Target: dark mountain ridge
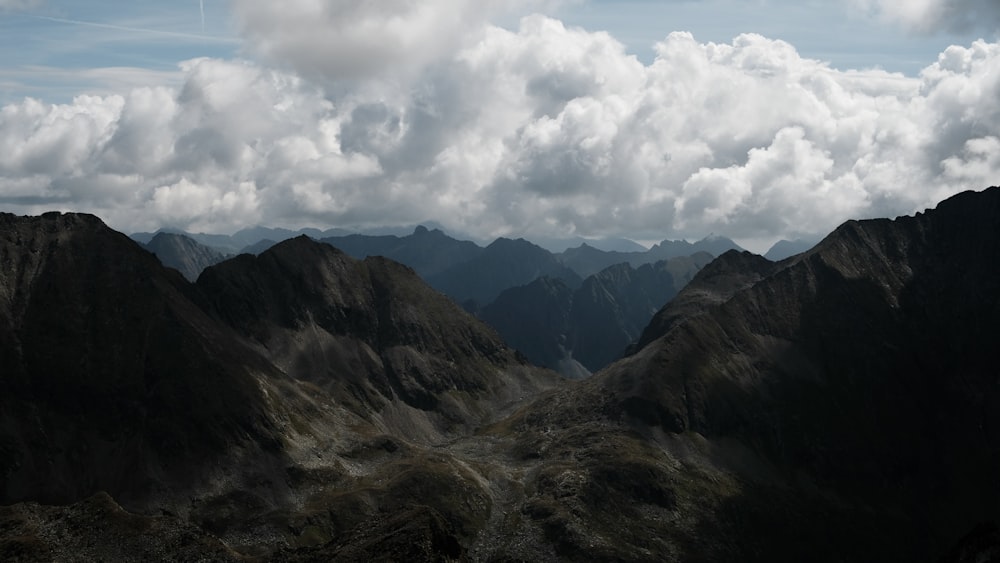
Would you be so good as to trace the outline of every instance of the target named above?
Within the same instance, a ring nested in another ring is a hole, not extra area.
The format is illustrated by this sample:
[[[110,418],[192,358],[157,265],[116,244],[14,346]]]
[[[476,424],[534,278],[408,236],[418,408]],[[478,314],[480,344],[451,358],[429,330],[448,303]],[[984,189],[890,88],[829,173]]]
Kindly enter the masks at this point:
[[[379,256],[357,261],[333,247],[303,236],[280,243],[257,257],[243,255],[204,271],[197,286],[210,301],[206,308],[265,350],[266,355],[292,377],[319,385],[343,402],[361,399],[360,414],[375,410],[397,398],[410,407],[447,418],[450,423],[479,423],[483,414],[477,406],[512,400],[494,395],[513,392],[516,378],[523,376],[527,384],[528,370],[492,329],[465,313],[449,299],[425,285],[412,269]],[[406,428],[395,428],[396,433],[405,434]]]
[[[190,287],[176,271],[163,268],[155,257],[93,216],[51,213],[35,219],[0,213],[0,362],[5,368],[0,383],[0,447],[3,451],[1,499],[8,502],[27,498],[62,503],[103,489],[123,498],[138,499],[156,488],[187,486],[200,479],[192,465],[219,462],[234,448],[254,451],[263,458],[271,456],[280,441],[255,380],[278,375],[267,363],[246,354],[238,339],[191,303]]]
[[[730,248],[739,248],[731,240],[720,237],[710,237],[694,243],[666,240],[648,250],[626,252],[601,250],[585,243],[556,255],[533,243],[501,238],[485,248],[469,241],[452,238],[439,229],[418,226],[408,235],[347,234],[340,230],[301,229],[297,231],[261,228],[245,229],[233,235],[190,234],[165,229],[154,233],[134,233],[132,237],[158,255],[165,265],[178,269],[190,280],[195,280],[205,268],[220,261],[222,257],[244,253],[259,254],[281,241],[304,235],[337,247],[354,258],[362,259],[371,256],[383,256],[411,267],[434,287],[474,310],[487,304],[502,290],[529,283],[543,274],[561,279],[574,286],[587,277],[615,264],[627,262],[634,268],[661,260],[708,251],[713,257]],[[624,242],[618,242],[617,247],[625,248]]]
[[[644,331],[641,349],[582,382],[553,383],[502,348],[490,351],[497,337],[446,300],[435,301],[410,269],[376,258],[361,263],[308,239],[288,241],[257,257],[244,256],[208,269],[195,286],[95,220],[56,215],[5,222],[0,257],[0,360],[20,368],[0,376],[0,460],[34,460],[0,467],[5,503],[44,494],[48,483],[59,483],[68,506],[41,506],[30,501],[0,508],[0,558],[22,560],[148,558],[299,561],[337,560],[792,561],[972,561],[996,552],[994,521],[1000,520],[1000,393],[993,345],[1000,334],[1000,188],[958,195],[915,217],[847,222],[809,251],[776,263],[739,251],[725,253],[701,270]],[[122,474],[154,485],[121,506],[105,495],[86,493],[108,485],[120,493]],[[189,393],[208,393],[194,411],[201,425],[186,436]],[[207,484],[180,488],[161,465]],[[140,447],[113,432],[139,427]],[[232,397],[214,383],[233,385],[239,400]],[[162,373],[135,357],[163,363]]]
[[[669,486],[678,507],[699,497],[702,507],[687,514],[700,522],[662,550],[700,538],[697,560],[936,560],[980,522],[1000,519],[1000,489],[995,478],[1000,466],[1000,396],[993,343],[1000,334],[1000,275],[995,258],[1000,250],[1000,188],[960,194],[915,217],[846,222],[812,250],[776,264],[746,253],[728,252],[708,266],[658,314],[643,335],[641,349],[556,399],[542,400],[525,413],[523,432],[536,427],[568,428],[580,422],[573,412],[598,412],[613,429],[616,422],[660,448],[637,458],[651,469],[635,487]],[[605,531],[571,516],[572,505],[559,500],[549,516],[597,534]],[[579,444],[578,451],[601,452],[610,430],[596,430]],[[580,430],[546,438],[545,444],[566,443]],[[678,481],[669,466],[679,463],[687,481]],[[642,517],[630,521],[632,527],[656,526]],[[625,534],[616,553],[627,553],[629,540]]]
[[[462,464],[434,453],[436,445],[469,433],[560,381],[556,375],[524,364],[490,329],[424,284],[411,269],[378,257],[359,263],[329,246],[302,237],[282,243],[258,257],[244,255],[205,270],[196,286],[93,216],[54,213],[39,217],[0,216],[0,443],[0,503],[35,501],[68,506],[42,509],[30,502],[0,509],[0,558],[30,560],[118,557],[156,553],[172,558],[180,537],[199,537],[204,554],[241,558],[234,550],[284,559],[321,537],[337,537],[336,550],[363,551],[367,533],[383,525],[381,514],[399,509],[410,515],[406,546],[466,537],[464,509],[477,518],[488,501]],[[300,524],[324,513],[322,530]],[[469,510],[457,504],[474,497],[482,500]],[[69,536],[58,542],[47,539],[56,529]],[[105,490],[133,514],[106,497],[92,495]]]

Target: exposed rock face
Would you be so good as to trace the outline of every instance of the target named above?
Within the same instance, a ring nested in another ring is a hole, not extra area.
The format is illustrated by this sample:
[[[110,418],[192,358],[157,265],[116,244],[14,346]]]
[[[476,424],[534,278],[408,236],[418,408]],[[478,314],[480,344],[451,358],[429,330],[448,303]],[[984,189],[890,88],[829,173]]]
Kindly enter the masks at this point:
[[[203,270],[226,259],[225,255],[186,236],[172,233],[159,232],[144,247],[154,253],[163,265],[176,269],[189,281],[195,281]]]

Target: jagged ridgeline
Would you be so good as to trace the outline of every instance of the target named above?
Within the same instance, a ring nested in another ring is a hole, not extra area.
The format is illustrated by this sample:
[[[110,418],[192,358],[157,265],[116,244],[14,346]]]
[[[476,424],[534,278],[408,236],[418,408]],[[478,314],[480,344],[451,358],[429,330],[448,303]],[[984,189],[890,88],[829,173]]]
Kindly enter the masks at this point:
[[[409,481],[438,480],[442,489],[478,486],[472,476],[451,482],[457,462],[427,458],[434,446],[469,433],[560,381],[558,375],[526,365],[493,331],[423,283],[411,269],[378,257],[358,262],[327,245],[302,237],[281,243],[256,258],[246,254],[208,269],[196,286],[93,216],[53,213],[38,217],[0,216],[0,360],[4,367],[0,383],[0,503],[33,501],[71,505],[70,516],[108,511],[115,500],[140,515],[168,513],[178,521],[164,526],[171,533],[192,523],[223,538],[229,546],[256,553],[334,538],[343,544],[346,533],[397,505],[413,513],[412,534],[436,533],[450,539],[456,526],[434,527],[455,520],[450,505],[436,511],[439,489],[409,490]],[[42,560],[65,558],[64,548],[46,541],[46,532],[23,519],[38,508],[20,505],[5,512],[4,553]],[[289,530],[292,509],[310,498],[316,511],[330,503],[348,503],[322,531]],[[114,551],[117,540],[109,538],[86,558],[131,558],[139,555]],[[80,507],[73,504],[99,492],[112,496]],[[246,536],[256,526],[265,526],[271,535]],[[400,481],[368,481],[380,472]],[[97,521],[85,534],[102,535]],[[341,549],[356,549],[350,540]]]
[[[87,215],[0,216],[0,517],[0,560],[69,560],[742,561],[980,561],[1000,550],[995,524],[1000,512],[1000,389],[994,346],[1000,336],[1000,187],[958,195],[915,217],[847,222],[809,251],[776,263],[739,251],[726,252],[704,267],[650,322],[628,356],[580,382],[526,364],[489,328],[428,286],[411,269],[382,258],[355,259],[308,238],[290,239],[256,256],[244,255],[207,268],[194,285],[122,235]],[[570,297],[570,289],[548,278],[541,293]],[[623,266],[603,283],[628,284],[636,275]]]
[[[486,247],[452,238],[440,230],[419,226],[406,236],[353,234],[319,239],[358,259],[380,256],[408,265],[430,285],[445,294],[495,328],[505,340],[534,364],[552,368],[570,378],[584,378],[621,357],[626,347],[634,342],[657,310],[678,292],[702,266],[719,254],[739,246],[728,238],[712,236],[693,243],[665,240],[647,250],[632,242],[629,251],[601,250],[583,242],[558,254],[525,240],[498,239]],[[190,281],[195,281],[205,269],[232,256],[227,251],[258,236],[295,238],[295,231],[271,229],[248,229],[231,236],[167,232],[135,233],[131,236],[167,265],[178,270]],[[240,253],[259,254],[278,243],[268,238],[244,246]],[[571,294],[568,300],[561,299],[562,290],[548,291],[558,285]],[[305,229],[298,232],[314,238],[321,231]],[[611,244],[605,240],[594,244]]]

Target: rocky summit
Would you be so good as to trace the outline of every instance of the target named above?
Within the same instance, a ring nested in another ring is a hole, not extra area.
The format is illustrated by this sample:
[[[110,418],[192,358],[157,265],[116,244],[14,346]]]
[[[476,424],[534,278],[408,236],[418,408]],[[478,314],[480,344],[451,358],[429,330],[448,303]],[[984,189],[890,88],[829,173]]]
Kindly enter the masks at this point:
[[[0,216],[0,559],[21,561],[164,560],[359,561],[978,561],[1000,553],[995,524],[1000,515],[1000,384],[993,345],[1000,336],[1000,188],[959,194],[914,217],[847,222],[811,249],[777,263],[734,249],[713,260],[653,318],[627,356],[581,382],[527,364],[495,332],[422,282],[413,270],[383,258],[356,259],[303,236],[208,267],[194,284],[91,215]],[[567,295],[568,289],[551,280],[546,291]]]

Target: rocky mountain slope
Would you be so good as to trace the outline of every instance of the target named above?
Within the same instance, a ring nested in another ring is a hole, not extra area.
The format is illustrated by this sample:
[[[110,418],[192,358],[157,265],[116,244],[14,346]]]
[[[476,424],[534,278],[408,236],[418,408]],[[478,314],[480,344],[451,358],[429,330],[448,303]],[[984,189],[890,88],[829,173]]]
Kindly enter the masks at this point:
[[[197,282],[207,309],[258,347],[266,357],[294,379],[318,385],[340,403],[354,403],[357,414],[379,413],[386,404],[408,408],[446,424],[479,424],[497,409],[521,395],[523,383],[531,391],[531,369],[515,356],[494,331],[466,313],[446,297],[428,287],[410,268],[378,256],[359,261],[330,246],[302,236],[278,244],[259,256],[242,255],[205,271]],[[401,435],[423,429],[434,436],[439,430],[437,421],[417,423],[406,416],[405,424],[385,428]]]
[[[250,353],[238,338],[191,303],[191,288],[176,271],[164,268],[151,254],[91,216],[52,213],[35,219],[0,214],[0,365],[4,365],[0,386],[0,499],[6,502],[29,499],[47,502],[68,502],[102,490],[139,504],[161,492],[176,491],[203,484],[202,466],[224,467],[241,454],[268,460],[278,455],[281,438],[257,381],[280,376],[271,365]]]
[[[739,251],[725,253],[706,267],[654,318],[634,353],[582,382],[559,381],[522,363],[487,330],[446,300],[436,301],[411,270],[376,258],[361,263],[307,239],[289,241],[255,258],[247,256],[209,268],[195,286],[92,218],[70,215],[28,219],[3,216],[0,232],[0,361],[15,368],[0,377],[1,469],[0,558],[11,560],[129,558],[300,561],[388,559],[414,561],[976,561],[995,553],[1000,504],[1000,394],[993,345],[1000,334],[1000,188],[960,194],[917,216],[846,223],[808,252],[777,263]]]
[[[93,216],[55,213],[33,218],[0,215],[0,360],[5,367],[0,382],[0,504],[20,503],[0,511],[0,559],[69,559],[155,553],[187,560],[191,545],[173,554],[180,537],[199,537],[204,557],[257,555],[294,560],[308,552],[298,550],[336,538],[336,549],[357,554],[371,548],[369,533],[397,522],[384,514],[405,514],[409,534],[400,552],[440,540],[462,549],[455,537],[471,534],[463,509],[478,517],[486,505],[461,508],[481,486],[462,463],[434,452],[441,442],[464,436],[560,381],[556,375],[524,364],[490,329],[426,286],[411,269],[379,258],[358,263],[329,246],[304,238],[287,241],[256,257],[245,255],[208,269],[196,286]],[[109,530],[122,534],[120,542],[92,541]],[[326,514],[322,526],[311,525],[315,514]],[[67,545],[81,547],[81,553],[66,554]],[[28,501],[59,505],[43,508]]]
[[[916,217],[846,223],[807,253],[778,264],[737,252],[726,253],[706,268],[660,313],[645,333],[641,350],[580,385],[534,405],[509,424],[542,459],[533,502],[545,504],[538,520],[561,530],[567,556],[585,553],[588,545],[604,541],[609,558],[704,560],[935,561],[980,523],[1000,518],[1000,489],[994,476],[1000,468],[1000,396],[993,343],[1000,334],[1000,275],[995,258],[1000,250],[1000,188],[961,194]],[[602,471],[583,471],[563,460],[570,443],[575,459],[601,461],[607,472],[636,468],[627,489],[648,508],[604,510],[594,519],[597,503],[587,495],[612,486]],[[560,489],[573,478],[572,492]]]

